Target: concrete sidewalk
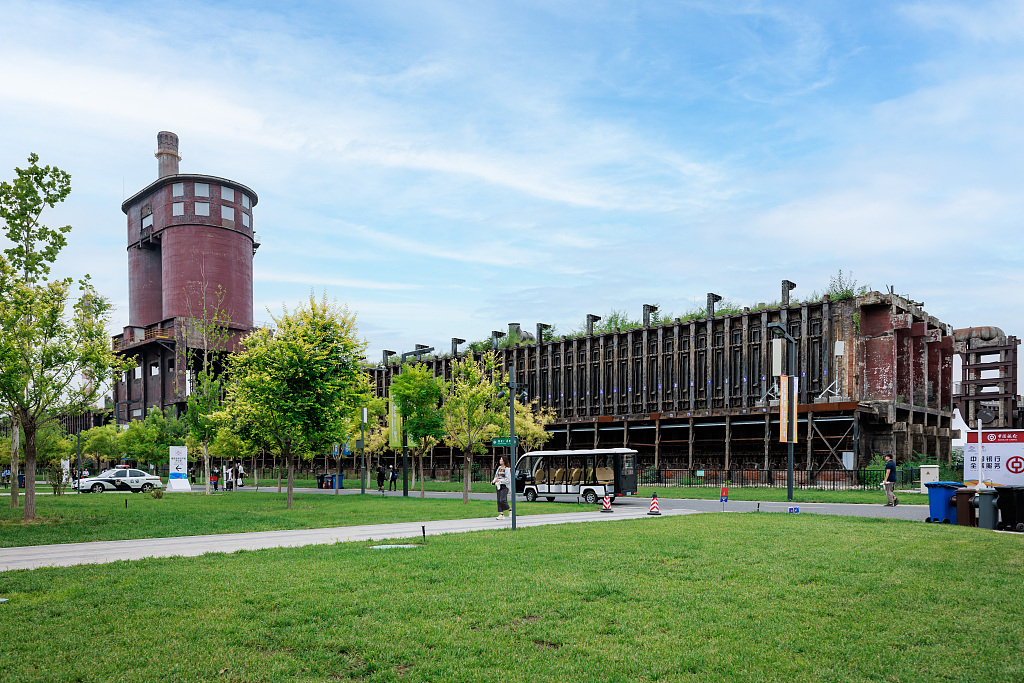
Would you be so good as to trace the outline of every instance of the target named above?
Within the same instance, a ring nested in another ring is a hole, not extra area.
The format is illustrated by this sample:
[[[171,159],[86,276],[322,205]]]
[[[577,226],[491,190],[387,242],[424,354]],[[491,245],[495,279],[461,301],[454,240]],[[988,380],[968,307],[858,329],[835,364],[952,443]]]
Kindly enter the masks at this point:
[[[486,518],[417,522],[311,529],[115,541],[6,548],[0,549],[0,571],[46,567],[106,563],[122,560],[134,560],[153,557],[196,556],[214,552],[227,553],[244,550],[300,546],[340,542],[422,537],[423,533],[434,535],[506,528],[511,527],[511,519]],[[647,516],[647,509],[617,507],[613,513],[589,512],[517,516],[517,527],[530,527],[555,524],[592,522],[640,518],[659,519]],[[673,509],[663,511],[663,516],[698,514],[698,510]]]

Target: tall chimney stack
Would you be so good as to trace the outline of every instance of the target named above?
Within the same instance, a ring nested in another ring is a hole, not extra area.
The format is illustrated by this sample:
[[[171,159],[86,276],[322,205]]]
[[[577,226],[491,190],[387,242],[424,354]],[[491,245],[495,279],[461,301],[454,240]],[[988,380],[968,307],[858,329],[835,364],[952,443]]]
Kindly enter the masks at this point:
[[[162,131],[157,134],[158,143],[158,147],[155,155],[158,160],[158,178],[179,174],[179,166],[180,156],[178,153],[178,136],[172,132]]]

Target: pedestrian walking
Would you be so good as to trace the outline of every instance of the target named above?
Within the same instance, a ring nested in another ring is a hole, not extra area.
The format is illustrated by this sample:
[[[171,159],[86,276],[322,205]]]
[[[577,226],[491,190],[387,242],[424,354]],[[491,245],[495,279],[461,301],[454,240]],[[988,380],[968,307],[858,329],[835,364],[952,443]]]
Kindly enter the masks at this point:
[[[502,519],[505,511],[509,511],[509,516],[511,516],[510,507],[508,501],[508,496],[511,484],[511,470],[506,464],[503,456],[499,458],[499,464],[491,483],[497,487],[497,498],[498,514],[496,519]]]
[[[193,466],[189,468],[189,473],[190,483],[191,485],[195,485],[196,481],[195,480],[195,467]]]
[[[389,490],[397,490],[397,482],[398,476],[397,471],[393,465],[390,466],[389,479],[390,483],[389,486]]]
[[[885,473],[882,482],[882,486],[885,492],[887,499],[885,506],[895,507],[899,502],[898,498],[894,496],[894,489],[896,478],[896,467],[891,455],[886,454],[884,457],[885,461]]]
[[[9,469],[5,469],[2,474],[2,482],[5,489],[9,487],[10,483],[11,474]]]
[[[384,492],[385,472],[382,464],[378,463],[376,470],[378,486],[378,491],[382,493]]]
[[[213,490],[218,492],[219,480],[219,469],[215,466],[211,472],[210,481],[213,485]]]
[[[245,472],[243,466],[240,461],[237,465],[237,470],[236,479],[237,485],[240,489],[243,485],[243,479]]]

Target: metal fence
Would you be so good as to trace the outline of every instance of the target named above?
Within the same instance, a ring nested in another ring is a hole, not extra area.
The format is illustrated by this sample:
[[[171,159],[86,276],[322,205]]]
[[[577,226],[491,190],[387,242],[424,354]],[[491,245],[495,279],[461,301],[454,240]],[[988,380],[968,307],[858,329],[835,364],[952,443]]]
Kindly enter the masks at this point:
[[[727,484],[732,487],[787,487],[787,473],[786,469],[766,470],[715,470],[661,469],[647,468],[640,472],[638,484],[642,486],[659,487],[720,487]],[[878,488],[884,476],[885,469],[857,469],[807,470],[799,469],[794,471],[794,485],[801,488],[829,490],[873,489]],[[909,488],[920,485],[920,468],[903,468],[897,470],[896,488]]]

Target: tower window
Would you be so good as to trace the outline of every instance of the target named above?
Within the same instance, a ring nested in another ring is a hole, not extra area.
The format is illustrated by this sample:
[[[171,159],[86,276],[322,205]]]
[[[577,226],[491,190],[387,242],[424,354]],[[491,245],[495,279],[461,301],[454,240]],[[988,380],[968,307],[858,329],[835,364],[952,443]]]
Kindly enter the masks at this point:
[[[241,200],[243,208],[249,209],[250,207],[250,200],[248,196],[244,194],[241,195]]]
[[[221,206],[221,215],[223,219],[234,221],[234,214],[235,216],[234,208],[226,206]]]
[[[209,184],[205,183],[195,183],[195,197],[209,197]]]
[[[184,216],[184,202],[176,202],[172,204],[172,216]]]
[[[184,183],[172,183],[172,196],[177,197],[184,197]]]
[[[234,201],[234,191],[232,188],[221,186],[221,196],[222,200],[227,201]]]
[[[210,207],[209,203],[205,202],[195,202],[195,215],[200,216],[210,216]]]
[[[142,227],[144,228],[153,227],[153,214],[146,215],[142,219]]]
[[[248,214],[243,212],[242,211],[241,217],[242,215],[242,222],[245,227],[249,227],[250,225],[250,218]]]
[[[160,374],[159,363],[155,362],[150,364],[150,376],[156,376]]]

